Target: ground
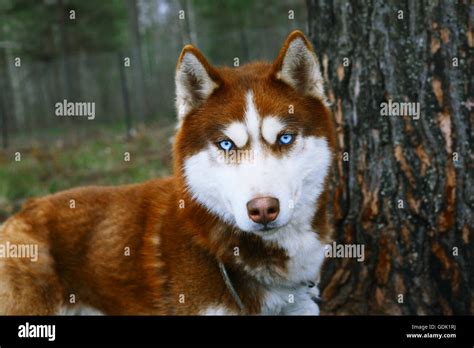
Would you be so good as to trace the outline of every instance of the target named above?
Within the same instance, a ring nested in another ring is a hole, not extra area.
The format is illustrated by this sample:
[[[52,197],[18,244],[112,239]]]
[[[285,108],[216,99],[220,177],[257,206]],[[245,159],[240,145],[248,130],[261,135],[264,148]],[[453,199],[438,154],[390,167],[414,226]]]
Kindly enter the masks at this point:
[[[0,150],[0,223],[13,213],[17,211],[25,199],[35,196],[39,196],[82,185],[115,185],[139,182],[156,177],[164,176],[170,174],[171,160],[171,139],[174,129],[173,125],[165,125],[154,124],[143,127],[137,127],[134,136],[127,141],[122,129],[96,126],[88,131],[87,137],[82,137],[73,132],[67,135],[45,134],[41,137],[35,136],[35,142],[29,142],[24,139],[16,138],[14,143],[6,150]],[[21,155],[21,161],[15,161],[18,151]],[[127,159],[127,152],[131,154],[128,162]]]

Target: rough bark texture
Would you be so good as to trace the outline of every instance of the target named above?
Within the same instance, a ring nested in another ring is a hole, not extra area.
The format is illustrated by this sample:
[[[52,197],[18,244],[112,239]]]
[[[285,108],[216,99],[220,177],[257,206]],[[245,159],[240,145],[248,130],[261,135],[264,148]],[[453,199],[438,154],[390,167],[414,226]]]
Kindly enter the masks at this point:
[[[473,228],[474,192],[473,178],[472,127],[474,112],[474,34],[473,27],[474,7],[468,1],[342,1],[308,0],[309,18],[309,33],[323,65],[337,130],[340,149],[333,179],[333,213],[336,232],[335,237],[339,243],[365,244],[365,262],[349,258],[328,260],[322,279],[323,314],[474,314]],[[417,121],[412,117],[381,117],[381,103],[390,99],[397,102],[420,102],[421,116]],[[344,67],[344,58],[349,58],[349,66]],[[348,161],[344,160],[343,152],[349,155]]]

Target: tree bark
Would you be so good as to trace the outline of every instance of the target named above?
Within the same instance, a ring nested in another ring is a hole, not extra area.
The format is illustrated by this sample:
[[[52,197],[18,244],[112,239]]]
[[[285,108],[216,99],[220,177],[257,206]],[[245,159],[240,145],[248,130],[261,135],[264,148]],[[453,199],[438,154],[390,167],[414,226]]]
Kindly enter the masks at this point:
[[[7,51],[9,43],[4,38],[6,37],[5,33],[6,31],[4,23],[0,27],[0,101],[0,135],[2,139],[1,146],[5,150],[9,145],[9,123],[8,121],[7,108],[10,112],[12,120],[14,117],[14,105],[11,101],[11,87],[10,78],[8,70],[8,63]],[[0,20],[5,19],[1,15]]]
[[[474,314],[474,273],[473,268],[474,246],[472,233],[474,201],[473,177],[472,124],[474,113],[474,33],[472,23],[473,10],[468,1],[341,1],[307,0],[309,15],[309,34],[323,66],[329,98],[332,103],[340,151],[337,155],[333,183],[333,216],[335,228],[335,238],[338,243],[363,244],[365,248],[365,259],[362,263],[352,258],[328,259],[321,282],[323,303],[322,314]],[[420,118],[381,116],[381,102],[420,102]]]

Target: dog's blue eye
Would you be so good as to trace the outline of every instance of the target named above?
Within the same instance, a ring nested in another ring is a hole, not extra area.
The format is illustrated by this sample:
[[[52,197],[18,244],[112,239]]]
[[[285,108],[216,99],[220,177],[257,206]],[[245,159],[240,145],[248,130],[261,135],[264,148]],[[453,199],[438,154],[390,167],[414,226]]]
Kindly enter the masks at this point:
[[[294,136],[290,134],[284,134],[279,137],[279,143],[283,145],[287,145],[291,143],[292,143]]]
[[[229,140],[223,140],[218,143],[219,147],[225,151],[227,151],[231,150],[234,146],[234,144]]]

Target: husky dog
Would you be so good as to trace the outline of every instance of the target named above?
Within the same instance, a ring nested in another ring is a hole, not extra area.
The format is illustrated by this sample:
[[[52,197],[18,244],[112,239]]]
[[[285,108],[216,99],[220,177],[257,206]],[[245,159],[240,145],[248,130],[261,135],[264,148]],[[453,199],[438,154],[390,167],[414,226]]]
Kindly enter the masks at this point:
[[[309,41],[299,30],[290,34],[274,62],[255,62],[236,68],[211,66],[194,46],[185,46],[179,58],[176,73],[176,99],[178,126],[173,148],[173,176],[121,187],[82,187],[27,201],[21,211],[6,221],[0,231],[0,247],[37,246],[37,257],[0,257],[0,314],[46,315],[87,313],[117,315],[282,314],[319,315],[317,283],[324,258],[324,247],[331,239],[331,229],[328,219],[328,177],[335,151],[335,140],[330,110],[327,105],[320,65]]]

